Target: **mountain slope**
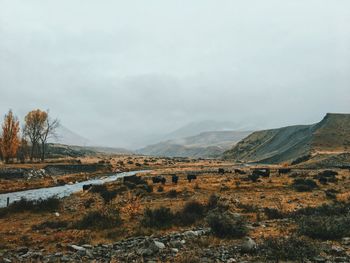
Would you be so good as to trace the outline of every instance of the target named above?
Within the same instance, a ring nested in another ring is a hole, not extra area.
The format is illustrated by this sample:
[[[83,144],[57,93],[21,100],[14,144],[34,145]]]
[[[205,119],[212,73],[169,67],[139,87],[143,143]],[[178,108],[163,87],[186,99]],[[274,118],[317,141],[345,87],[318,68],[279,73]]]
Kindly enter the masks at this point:
[[[224,158],[248,162],[255,162],[276,163],[294,160],[302,156],[315,154],[321,152],[342,152],[347,151],[350,144],[350,114],[332,114],[328,113],[321,122],[311,125],[298,125],[275,129],[259,131],[255,132],[224,153]]]
[[[176,157],[216,157],[220,156],[223,152],[231,147],[236,143],[243,138],[247,136],[252,132],[248,131],[241,132],[233,131],[213,131],[211,132],[204,132],[197,135],[183,138],[179,139],[170,140],[147,146],[137,151],[139,153],[147,155],[159,156]]]
[[[188,137],[208,131],[218,131],[237,130],[237,124],[232,122],[226,122],[218,121],[206,120],[208,121],[193,122],[186,125],[166,135],[166,140],[168,140]]]
[[[57,130],[56,132],[57,134],[57,138],[52,138],[48,141],[51,143],[55,143],[69,145],[73,145],[82,146],[91,145],[91,142],[86,138],[70,130],[66,127],[62,125],[60,125]]]

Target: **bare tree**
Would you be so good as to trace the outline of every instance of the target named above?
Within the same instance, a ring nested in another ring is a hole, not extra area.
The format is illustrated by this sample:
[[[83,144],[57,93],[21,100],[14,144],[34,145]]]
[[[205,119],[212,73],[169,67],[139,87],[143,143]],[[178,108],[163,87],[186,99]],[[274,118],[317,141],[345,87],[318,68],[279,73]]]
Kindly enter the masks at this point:
[[[51,120],[48,114],[49,111],[47,111],[47,117],[45,121],[45,123],[40,134],[39,139],[41,143],[41,161],[44,161],[46,156],[46,148],[47,140],[50,138],[56,138],[57,136],[56,131],[60,124],[58,119],[55,119]]]

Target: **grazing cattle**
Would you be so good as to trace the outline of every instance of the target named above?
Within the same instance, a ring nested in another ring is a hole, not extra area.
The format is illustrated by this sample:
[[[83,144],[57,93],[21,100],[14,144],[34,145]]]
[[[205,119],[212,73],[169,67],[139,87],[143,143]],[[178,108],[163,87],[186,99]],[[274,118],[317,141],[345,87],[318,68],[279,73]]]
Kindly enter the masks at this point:
[[[219,174],[225,174],[225,170],[223,168],[219,168],[218,171]]]
[[[179,177],[177,175],[173,174],[172,177],[172,183],[177,184],[178,183],[178,179]]]
[[[82,186],[83,190],[84,191],[85,191],[89,190],[92,186],[92,184],[87,184],[89,185],[84,185]]]
[[[330,170],[326,170],[321,172],[317,175],[319,176],[322,177],[334,177],[339,174],[338,173],[338,172]]]
[[[330,170],[326,170],[321,172],[316,176],[321,184],[332,183],[336,182],[337,180],[336,175],[338,175],[338,173],[334,171]]]
[[[234,169],[235,174],[240,174],[241,175],[246,174],[246,172],[242,170],[238,169]]]
[[[166,182],[166,178],[161,176],[154,176],[156,177],[152,177],[152,181],[154,184],[158,183],[162,183],[164,185]]]
[[[278,168],[278,173],[279,175],[283,174],[287,174],[291,172],[291,169],[289,168],[280,168],[279,170]]]
[[[197,176],[194,174],[188,174],[187,177],[188,182],[192,183],[191,182],[191,181],[197,179]]]
[[[269,177],[270,175],[270,169],[264,168],[266,169],[254,169],[252,173],[252,175],[256,176]]]

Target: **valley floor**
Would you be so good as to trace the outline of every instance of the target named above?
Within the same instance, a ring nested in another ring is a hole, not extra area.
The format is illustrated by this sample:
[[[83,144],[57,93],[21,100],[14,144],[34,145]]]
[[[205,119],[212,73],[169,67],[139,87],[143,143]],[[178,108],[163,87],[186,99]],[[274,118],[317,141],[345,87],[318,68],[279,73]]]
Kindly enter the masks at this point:
[[[280,260],[289,260],[289,262],[350,262],[350,232],[348,228],[349,219],[350,175],[349,169],[337,169],[336,180],[322,185],[316,178],[320,171],[316,169],[293,169],[290,173],[278,175],[277,166],[271,167],[270,177],[261,177],[254,182],[250,177],[253,167],[240,167],[226,161],[177,159],[128,156],[83,160],[92,163],[102,161],[111,165],[111,171],[141,170],[150,169],[148,173],[140,174],[141,181],[126,182],[122,180],[106,184],[107,188],[97,187],[86,191],[82,191],[46,206],[41,210],[27,205],[0,209],[0,259],[5,262],[11,262],[35,260],[49,262],[79,261],[116,262],[274,262]],[[299,192],[293,185],[296,178],[316,181],[317,187]],[[23,189],[25,180],[1,180],[1,189],[9,189],[12,182],[12,189]],[[166,184],[155,183],[151,180],[156,176],[166,177]],[[79,180],[79,176],[86,177],[85,173],[76,175],[66,180]],[[174,174],[179,177],[177,184],[170,182]],[[193,175],[197,178],[188,183],[188,177]],[[247,174],[233,173],[235,168]],[[48,178],[34,179],[40,182]],[[28,186],[32,186],[29,179]]]

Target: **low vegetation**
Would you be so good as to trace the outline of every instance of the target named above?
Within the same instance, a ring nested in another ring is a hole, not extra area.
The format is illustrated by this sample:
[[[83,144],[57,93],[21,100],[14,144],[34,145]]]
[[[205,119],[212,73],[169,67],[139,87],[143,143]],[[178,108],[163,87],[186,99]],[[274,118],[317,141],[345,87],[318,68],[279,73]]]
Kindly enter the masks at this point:
[[[313,238],[317,239],[330,240],[338,239],[344,237],[349,236],[350,232],[350,227],[349,229],[350,221],[350,216],[310,216],[302,218],[298,221],[298,230],[300,234]]]
[[[106,204],[107,204],[117,196],[118,192],[117,190],[108,190],[106,186],[104,185],[92,185],[90,192],[94,193],[98,193],[103,199]]]
[[[313,189],[317,188],[317,185],[315,181],[311,179],[297,178],[296,180],[295,178],[292,185],[295,190],[301,192],[305,192],[315,190]]]
[[[242,217],[238,216],[236,217],[229,213],[230,212],[223,213],[216,211],[217,212],[210,213],[207,218],[207,222],[211,229],[212,233],[216,236],[220,238],[240,238],[248,234],[248,229],[246,226],[245,220]]]
[[[122,224],[122,221],[120,217],[119,210],[111,208],[107,208],[107,209],[100,211],[102,210],[96,211],[91,211],[86,214],[79,220],[74,223],[73,224],[72,228],[83,229],[107,229],[111,228],[116,227]]]
[[[4,216],[5,215],[12,212],[19,212],[30,211],[39,213],[42,212],[54,212],[58,210],[60,206],[60,199],[59,199],[55,197],[50,197],[50,198],[43,200],[44,199],[34,200],[28,200],[23,198],[18,201],[16,201],[9,205],[8,207],[0,209],[0,215]]]
[[[269,260],[273,260],[277,262],[289,260],[300,262],[304,262],[305,258],[312,258],[318,255],[319,251],[316,244],[304,238],[293,236],[291,237],[285,238],[281,237],[273,238],[266,239],[261,246],[261,252],[259,253],[263,254]]]

